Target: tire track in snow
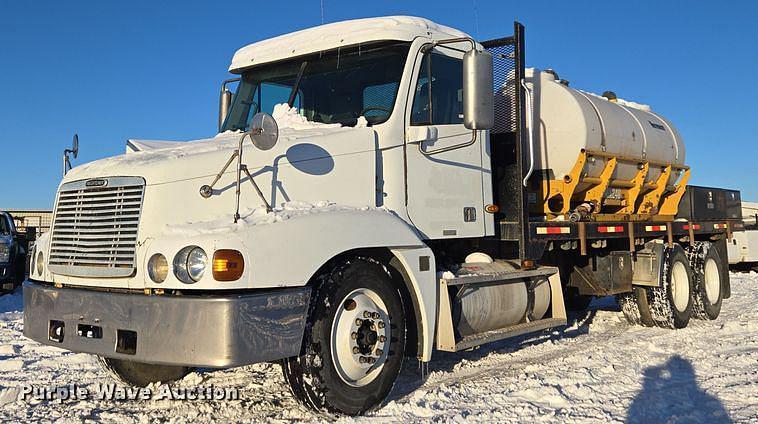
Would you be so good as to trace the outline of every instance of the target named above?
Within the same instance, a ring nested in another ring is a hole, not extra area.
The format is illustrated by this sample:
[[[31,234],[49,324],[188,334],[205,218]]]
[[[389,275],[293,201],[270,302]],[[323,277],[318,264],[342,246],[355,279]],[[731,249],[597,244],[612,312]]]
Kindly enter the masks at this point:
[[[418,396],[416,392],[421,390],[427,392],[433,391],[443,386],[459,386],[477,380],[516,376],[529,366],[541,365],[596,349],[599,342],[606,342],[623,334],[633,327],[621,319],[618,322],[595,329],[590,332],[591,324],[578,325],[576,331],[580,331],[584,326],[589,333],[575,336],[565,336],[565,332],[572,329],[559,328],[545,331],[537,336],[547,336],[546,340],[535,339],[535,335],[526,336],[518,343],[508,346],[509,352],[501,353],[497,347],[489,349],[485,346],[478,349],[485,349],[487,355],[467,361],[469,368],[456,368],[446,371],[433,371],[423,384],[414,388],[405,387],[400,390],[411,392],[393,400],[397,402],[409,401],[413,397]],[[454,354],[458,358],[452,357],[450,362],[457,363],[468,359],[464,355],[475,351]],[[535,348],[539,348],[550,345],[546,352],[534,354]]]

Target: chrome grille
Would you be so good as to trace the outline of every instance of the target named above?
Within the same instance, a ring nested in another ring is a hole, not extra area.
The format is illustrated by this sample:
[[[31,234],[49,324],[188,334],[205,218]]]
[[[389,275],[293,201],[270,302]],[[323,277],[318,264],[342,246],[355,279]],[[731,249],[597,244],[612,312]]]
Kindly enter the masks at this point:
[[[71,276],[94,277],[126,277],[134,274],[138,228],[144,191],[144,179],[137,177],[111,177],[72,182],[63,185],[60,190],[55,210],[49,259],[49,269],[55,273]]]

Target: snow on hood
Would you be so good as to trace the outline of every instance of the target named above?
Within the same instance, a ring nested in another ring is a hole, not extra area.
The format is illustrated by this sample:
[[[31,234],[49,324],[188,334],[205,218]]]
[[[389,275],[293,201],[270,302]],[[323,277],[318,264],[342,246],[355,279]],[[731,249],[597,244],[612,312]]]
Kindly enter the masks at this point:
[[[163,234],[170,236],[193,236],[211,234],[227,234],[244,230],[254,226],[273,224],[314,214],[338,211],[372,211],[390,213],[386,208],[367,207],[353,207],[338,205],[329,201],[320,201],[313,203],[298,201],[291,201],[274,208],[273,212],[268,212],[263,208],[248,209],[240,211],[240,218],[237,223],[233,223],[233,214],[224,214],[221,218],[205,221],[189,221],[182,223],[173,223],[164,225]]]
[[[237,148],[240,138],[244,133],[240,131],[227,131],[210,138],[187,141],[141,140],[132,139],[128,140],[126,154],[103,159],[81,165],[71,170],[67,175],[65,181],[73,181],[79,179],[100,176],[114,175],[113,172],[134,172],[133,167],[155,166],[172,160],[211,153],[230,154]],[[274,107],[274,117],[279,127],[279,145],[285,147],[292,145],[297,140],[353,131],[367,127],[367,122],[364,117],[360,117],[356,126],[352,127],[344,127],[339,124],[326,124],[308,121],[305,116],[300,115],[297,108],[291,108],[286,104],[279,104]],[[246,148],[254,149],[247,144]],[[218,168],[224,163],[220,162]]]

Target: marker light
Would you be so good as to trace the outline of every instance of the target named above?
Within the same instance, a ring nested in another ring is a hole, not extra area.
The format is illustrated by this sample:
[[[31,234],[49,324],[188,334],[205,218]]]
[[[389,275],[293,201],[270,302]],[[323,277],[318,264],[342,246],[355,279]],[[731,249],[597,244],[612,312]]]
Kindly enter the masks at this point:
[[[37,274],[40,276],[42,276],[44,269],[44,256],[42,252],[41,251],[37,254],[36,263],[35,262]]]
[[[236,250],[226,249],[218,250],[214,253],[212,266],[214,279],[218,281],[234,281],[240,279],[244,270],[244,260],[242,254]]]

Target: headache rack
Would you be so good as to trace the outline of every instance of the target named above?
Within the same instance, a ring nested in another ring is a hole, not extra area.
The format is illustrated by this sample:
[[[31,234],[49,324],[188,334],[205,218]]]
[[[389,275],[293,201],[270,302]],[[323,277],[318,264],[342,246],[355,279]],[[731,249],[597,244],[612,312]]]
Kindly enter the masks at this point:
[[[133,275],[135,271],[137,237],[145,184],[144,179],[137,177],[110,177],[85,180],[67,183],[61,186],[55,208],[48,264],[50,271],[57,274],[78,277],[127,277]]]

